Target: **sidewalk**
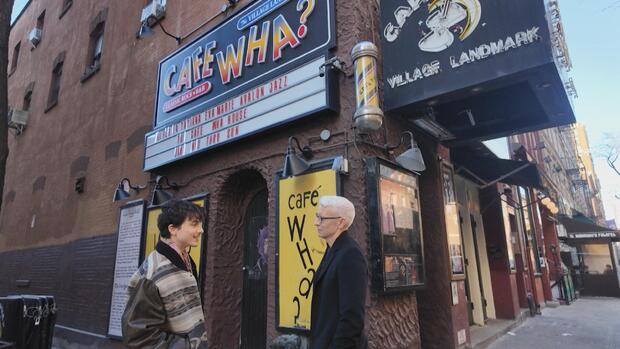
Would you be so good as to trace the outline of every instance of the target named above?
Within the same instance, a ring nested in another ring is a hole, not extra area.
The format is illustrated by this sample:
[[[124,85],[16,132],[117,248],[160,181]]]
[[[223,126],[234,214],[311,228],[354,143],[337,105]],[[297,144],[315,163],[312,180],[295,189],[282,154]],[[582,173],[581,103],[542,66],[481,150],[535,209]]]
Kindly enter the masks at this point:
[[[555,349],[559,348],[566,349],[615,349],[620,348],[620,299],[616,298],[592,297],[585,297],[577,300],[570,305],[543,309],[542,315],[527,319],[522,325],[510,331],[488,347],[490,349]]]
[[[470,336],[471,342],[468,348],[477,349],[483,349],[488,347],[492,343],[514,328],[518,327],[520,325],[530,317],[529,310],[523,309],[517,319],[512,320],[500,319],[492,319],[488,320],[485,326],[474,326],[470,327]]]

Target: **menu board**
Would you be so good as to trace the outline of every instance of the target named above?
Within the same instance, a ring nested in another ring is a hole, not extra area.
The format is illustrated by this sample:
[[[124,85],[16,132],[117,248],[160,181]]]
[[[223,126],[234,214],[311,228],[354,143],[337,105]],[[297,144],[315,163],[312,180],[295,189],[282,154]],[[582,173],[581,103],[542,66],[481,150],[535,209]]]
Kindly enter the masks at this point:
[[[108,336],[122,338],[121,320],[128,298],[127,288],[129,280],[139,266],[141,240],[144,222],[144,200],[138,200],[126,204],[120,208],[119,222],[118,227],[118,235],[112,295],[110,306],[110,313],[108,329]]]

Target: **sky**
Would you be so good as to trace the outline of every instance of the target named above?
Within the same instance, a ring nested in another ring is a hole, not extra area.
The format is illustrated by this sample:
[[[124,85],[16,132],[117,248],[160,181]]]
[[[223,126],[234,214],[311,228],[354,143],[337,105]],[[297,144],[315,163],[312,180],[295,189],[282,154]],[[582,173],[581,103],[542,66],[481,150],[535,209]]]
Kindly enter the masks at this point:
[[[604,141],[604,133],[611,133],[620,141],[620,112],[614,107],[620,98],[620,89],[617,84],[620,77],[620,0],[559,0],[560,9],[567,43],[573,67],[568,76],[573,78],[578,94],[574,102],[577,121],[585,125],[594,159],[596,172],[600,180],[607,219],[614,218],[620,226],[620,199],[615,198],[615,194],[620,196],[620,176],[611,170],[602,157],[596,153]],[[14,19],[27,2],[27,0],[15,0],[13,17]]]

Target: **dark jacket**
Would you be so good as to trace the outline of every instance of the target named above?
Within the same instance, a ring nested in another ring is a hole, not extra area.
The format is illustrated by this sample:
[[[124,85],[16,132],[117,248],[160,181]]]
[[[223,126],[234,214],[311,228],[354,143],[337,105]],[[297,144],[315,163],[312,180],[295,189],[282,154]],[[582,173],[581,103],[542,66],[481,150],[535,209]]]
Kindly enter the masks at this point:
[[[311,326],[310,349],[322,349],[367,348],[367,341],[364,331],[364,319],[367,284],[368,280],[366,260],[358,244],[344,231],[327,251],[316,273],[313,283],[313,293],[311,313]]]

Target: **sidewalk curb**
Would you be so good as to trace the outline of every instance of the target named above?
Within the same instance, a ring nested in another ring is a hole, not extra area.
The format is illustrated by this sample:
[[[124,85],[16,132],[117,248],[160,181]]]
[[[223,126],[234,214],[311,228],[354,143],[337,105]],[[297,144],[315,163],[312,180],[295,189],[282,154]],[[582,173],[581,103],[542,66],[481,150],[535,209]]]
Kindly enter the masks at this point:
[[[523,310],[516,319],[514,319],[513,323],[504,329],[496,333],[492,336],[475,345],[468,345],[464,347],[467,349],[484,349],[491,345],[492,343],[523,323],[532,316],[529,315],[529,310]]]

